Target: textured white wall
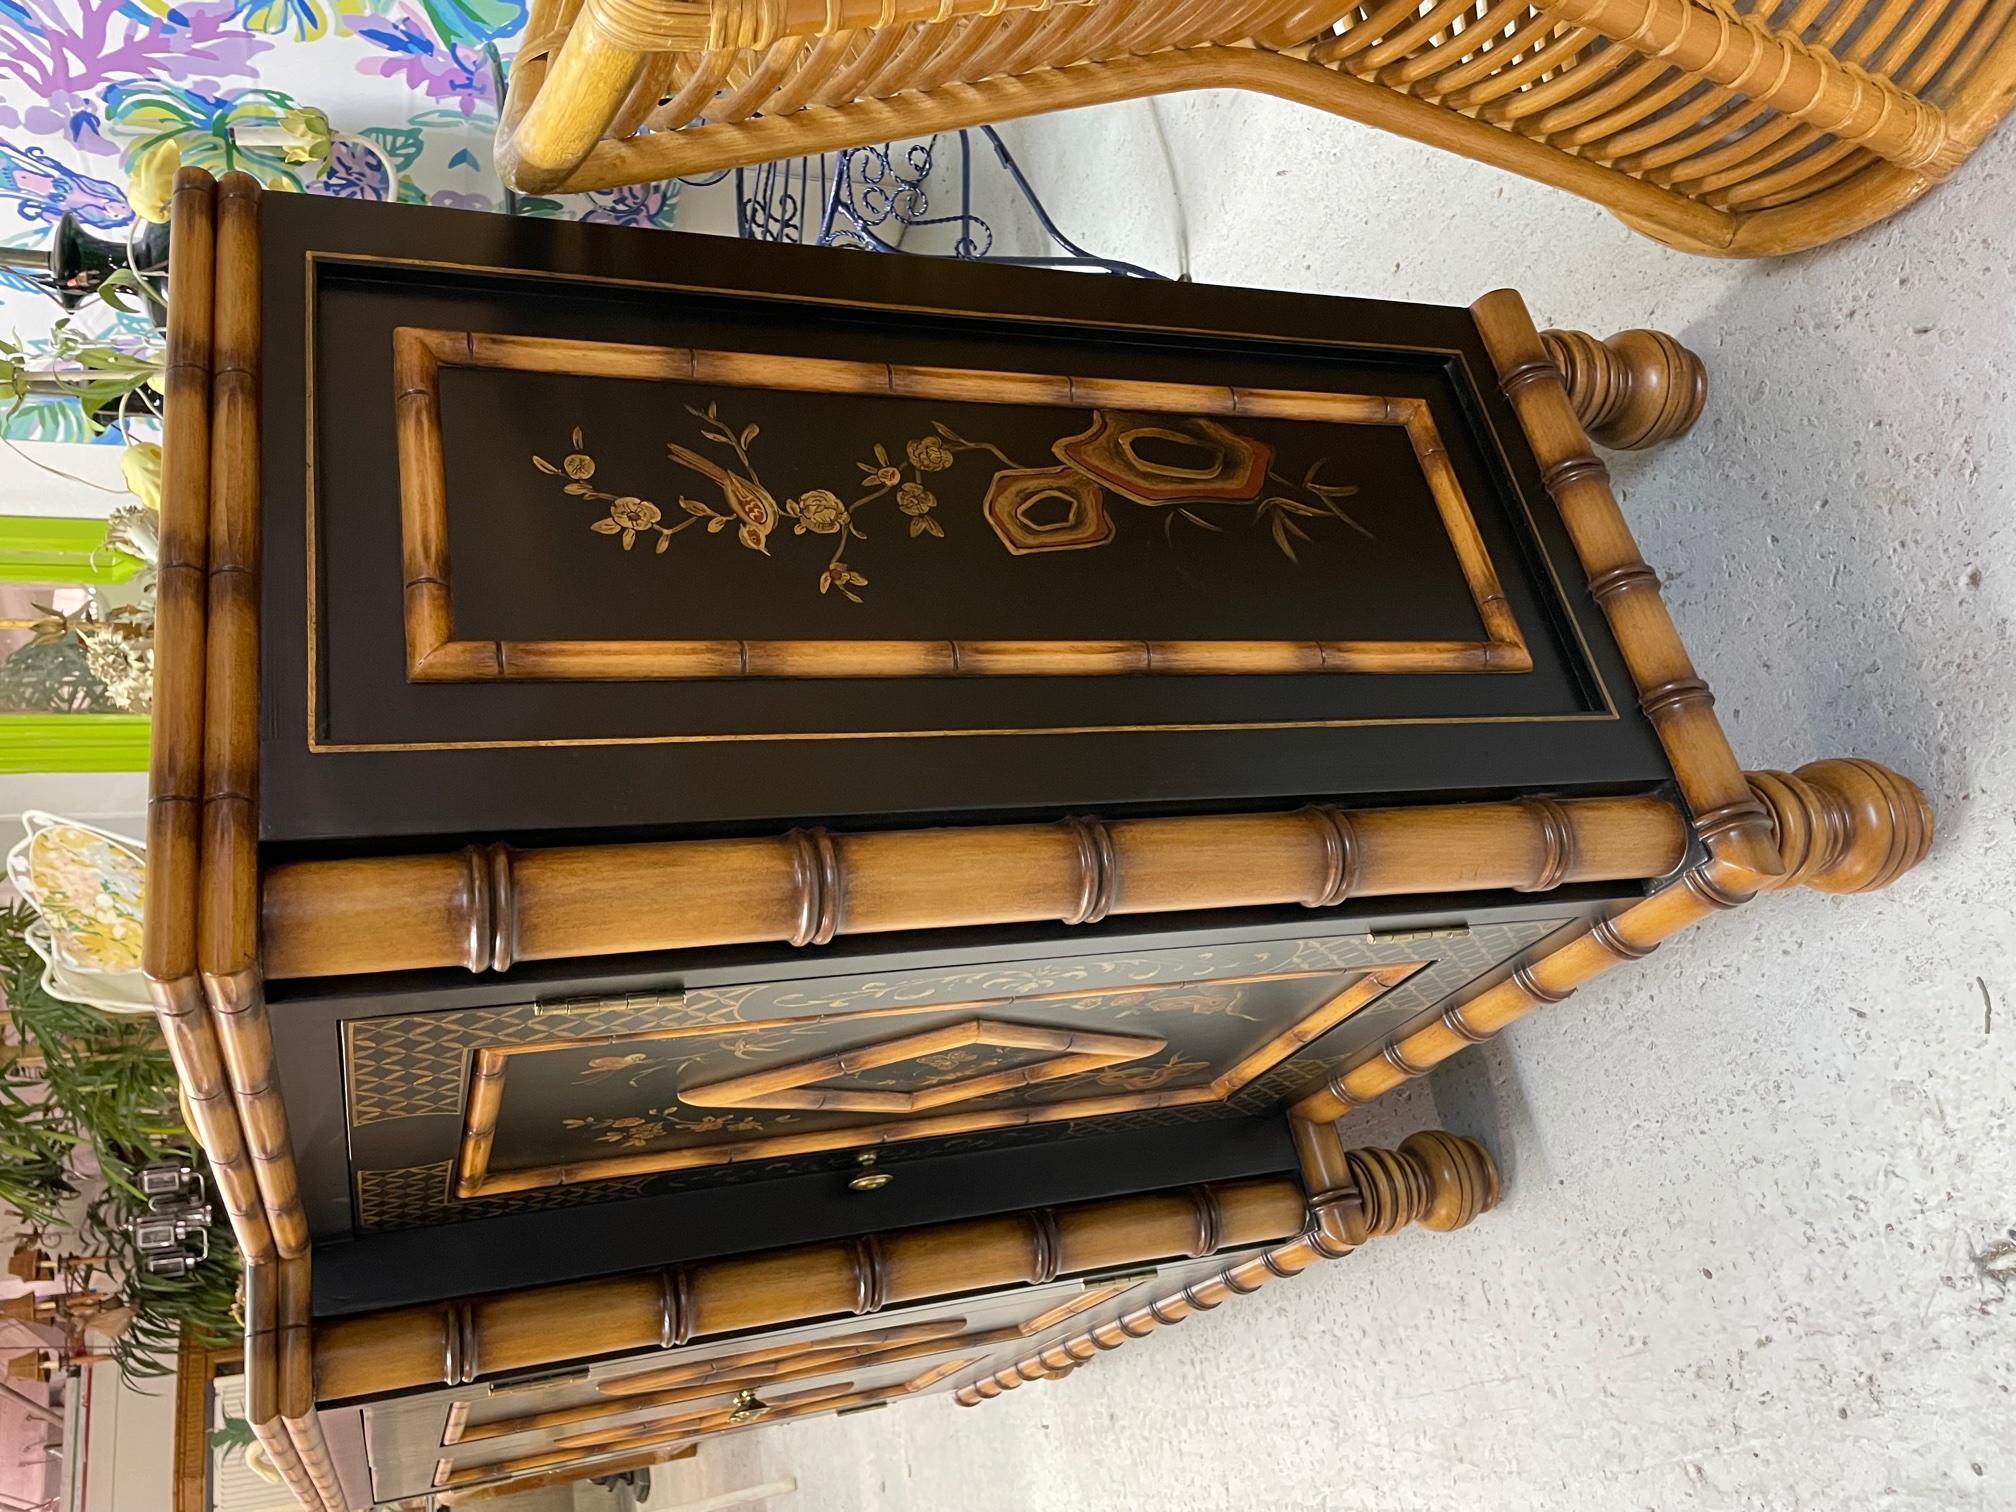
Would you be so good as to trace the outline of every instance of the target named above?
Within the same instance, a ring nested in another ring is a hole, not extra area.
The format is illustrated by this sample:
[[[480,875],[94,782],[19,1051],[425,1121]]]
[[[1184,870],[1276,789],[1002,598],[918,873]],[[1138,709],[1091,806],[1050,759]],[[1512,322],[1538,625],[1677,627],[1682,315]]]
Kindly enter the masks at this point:
[[[1507,1205],[1465,1234],[1400,1238],[973,1411],[939,1401],[753,1436],[802,1482],[793,1512],[1042,1509],[1477,1508],[1489,1512],[2016,1507],[2016,1299],[1972,1258],[2016,1223],[2016,764],[2009,709],[2016,696],[2016,407],[2016,129],[1914,211],[1839,248],[1762,265],[1687,258],[1631,235],[1593,207],[1501,174],[1279,103],[1211,94],[1163,103],[1198,280],[1463,304],[1500,284],[1522,288],[1541,323],[1671,329],[1708,360],[1714,390],[1695,436],[1645,457],[1612,459],[1625,504],[1746,763],[1789,766],[1822,754],[1867,754],[1920,779],[1938,811],[1942,835],[1928,863],[1887,895],[1767,899],[1578,994],[1358,1119],[1368,1143],[1435,1120],[1492,1139],[1510,1171]],[[1175,271],[1180,238],[1147,105],[1015,126],[1008,134],[1063,226],[1095,250]]]

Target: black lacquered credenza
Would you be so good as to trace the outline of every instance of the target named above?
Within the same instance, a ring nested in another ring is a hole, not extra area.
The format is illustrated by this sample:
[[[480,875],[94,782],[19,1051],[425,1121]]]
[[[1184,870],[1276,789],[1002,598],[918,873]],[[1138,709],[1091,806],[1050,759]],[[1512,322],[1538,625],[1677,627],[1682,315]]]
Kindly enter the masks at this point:
[[[1070,276],[283,196],[187,170],[175,194],[146,955],[163,1025],[248,1269],[248,1366],[253,1426],[306,1508],[451,1505],[677,1456],[715,1435],[942,1390],[971,1405],[1403,1227],[1460,1228],[1498,1200],[1496,1167],[1475,1141],[1427,1130],[1392,1150],[1350,1148],[1343,1115],[1689,924],[1767,889],[1884,887],[1923,857],[1932,820],[1913,784],[1865,760],[1742,772],[1584,434],[1637,445],[1685,430],[1703,401],[1699,364],[1668,337],[1538,332],[1510,293],[1459,310]]]

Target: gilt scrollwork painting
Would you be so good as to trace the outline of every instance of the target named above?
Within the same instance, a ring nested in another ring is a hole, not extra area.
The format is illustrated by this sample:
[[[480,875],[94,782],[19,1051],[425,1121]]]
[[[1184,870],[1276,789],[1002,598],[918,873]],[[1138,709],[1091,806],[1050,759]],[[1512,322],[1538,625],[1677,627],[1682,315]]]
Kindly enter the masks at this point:
[[[1298,483],[1274,470],[1274,448],[1207,419],[1097,410],[1088,429],[1053,442],[1053,465],[1028,466],[989,440],[970,440],[942,420],[893,449],[877,440],[868,459],[853,462],[859,478],[837,478],[838,489],[814,486],[780,502],[763,482],[751,453],[763,429],[754,422],[738,426],[713,401],[684,407],[715,454],[667,440],[669,460],[709,486],[702,490],[689,477],[670,479],[674,504],[597,485],[598,462],[578,424],[559,463],[533,452],[531,466],[562,481],[562,493],[607,509],[586,528],[616,538],[625,552],[648,540],[653,554],[666,554],[676,536],[697,527],[769,556],[773,535],[788,521],[791,535],[832,538],[816,588],[859,604],[869,583],[853,547],[869,540],[868,523],[894,510],[909,540],[945,539],[947,513],[969,529],[977,514],[1011,555],[1101,548],[1117,535],[1116,499],[1159,515],[1164,539],[1174,545],[1178,524],[1215,535],[1236,527],[1234,517],[1266,531],[1288,564],[1299,563],[1295,543],[1311,541],[1311,529],[1339,526],[1373,538],[1340,502],[1359,492],[1356,484],[1320,481],[1331,459],[1314,460]],[[973,453],[993,459],[985,479],[952,475]]]

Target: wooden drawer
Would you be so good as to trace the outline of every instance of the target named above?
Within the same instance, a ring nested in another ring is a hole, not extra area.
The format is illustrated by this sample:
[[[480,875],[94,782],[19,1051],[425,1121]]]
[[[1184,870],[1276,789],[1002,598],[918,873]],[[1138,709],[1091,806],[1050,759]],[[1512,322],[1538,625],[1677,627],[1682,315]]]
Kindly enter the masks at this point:
[[[1074,1280],[863,1319],[831,1321],[742,1341],[728,1339],[584,1368],[560,1378],[445,1391],[362,1409],[376,1498],[382,1502],[437,1489],[474,1487],[649,1452],[816,1415],[865,1409],[970,1383],[1066,1332],[1076,1332],[1237,1262],[1249,1252],[1231,1251],[1203,1260],[1149,1268],[1111,1279]]]

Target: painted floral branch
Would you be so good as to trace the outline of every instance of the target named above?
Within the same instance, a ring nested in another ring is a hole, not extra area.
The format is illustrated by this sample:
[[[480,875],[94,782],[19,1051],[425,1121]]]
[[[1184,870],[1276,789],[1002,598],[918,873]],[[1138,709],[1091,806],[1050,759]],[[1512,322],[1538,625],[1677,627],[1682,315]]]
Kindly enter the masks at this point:
[[[868,539],[856,517],[863,508],[891,496],[909,521],[909,538],[945,536],[934,514],[939,500],[924,483],[925,475],[951,467],[956,451],[974,449],[970,443],[935,435],[907,443],[905,463],[893,462],[885,446],[875,445],[873,462],[858,464],[867,490],[849,502],[829,489],[808,489],[780,507],[758,473],[749,449],[761,432],[753,422],[737,431],[719,417],[718,403],[705,408],[685,407],[701,423],[701,437],[733,455],[733,469],[678,443],[667,442],[668,456],[681,466],[713,483],[721,492],[724,508],[682,494],[677,502],[685,517],[668,526],[661,506],[638,495],[609,493],[592,485],[597,467],[578,426],[571,433],[572,450],[557,465],[536,453],[531,459],[538,470],[564,479],[563,493],[608,505],[608,514],[590,524],[592,531],[617,537],[625,551],[633,549],[639,539],[655,533],[654,554],[666,552],[673,536],[699,523],[712,535],[733,527],[743,547],[768,555],[770,535],[784,517],[793,521],[792,535],[830,535],[837,538],[818,582],[821,595],[834,591],[857,604],[869,579],[844,559],[849,542]]]
[[[823,594],[836,589],[852,602],[863,602],[852,589],[866,585],[867,579],[843,560],[848,540],[866,540],[856,521],[860,509],[894,493],[898,509],[909,518],[908,534],[912,540],[926,534],[943,539],[943,528],[933,515],[939,501],[924,481],[926,475],[952,467],[956,451],[972,449],[970,443],[947,444],[952,432],[936,424],[939,435],[912,440],[905,446],[907,464],[893,463],[884,445],[875,444],[873,463],[856,463],[871,491],[844,505],[830,490],[810,490],[785,507],[796,522],[794,533],[836,534],[837,538],[818,590]]]
[[[828,560],[818,579],[818,591],[861,604],[869,578],[847,559],[853,543],[868,540],[863,514],[889,498],[908,521],[908,538],[945,537],[931,480],[969,453],[984,452],[1000,463],[983,506],[989,522],[1011,550],[1056,550],[1100,544],[1112,535],[1101,484],[1163,511],[1164,530],[1171,540],[1177,519],[1218,534],[1227,528],[1203,511],[1244,509],[1292,563],[1298,561],[1295,543],[1313,540],[1305,522],[1334,520],[1370,540],[1373,535],[1340,505],[1359,489],[1319,480],[1327,458],[1312,464],[1298,484],[1270,470],[1268,447],[1233,437],[1254,462],[1234,496],[1202,497],[1203,488],[1155,492],[1157,479],[1108,476],[1115,464],[1058,453],[1070,466],[1028,469],[992,442],[970,440],[942,422],[932,421],[932,434],[905,442],[901,459],[877,442],[870,460],[857,462],[861,489],[850,499],[829,488],[809,488],[779,504],[756,470],[750,449],[762,431],[753,423],[737,429],[721,419],[717,402],[685,408],[700,424],[700,438],[728,454],[730,464],[676,442],[665,443],[671,460],[717,487],[722,505],[681,494],[676,501],[682,516],[667,524],[667,510],[639,495],[608,492],[593,485],[598,463],[586,450],[581,427],[571,431],[572,450],[557,464],[535,453],[532,464],[543,473],[564,478],[563,493],[605,505],[608,511],[588,528],[619,539],[625,552],[654,535],[653,554],[666,553],[672,537],[699,524],[711,535],[733,528],[740,545],[768,556],[770,535],[787,518],[793,536],[832,536]],[[1060,476],[1077,488],[1077,506],[1097,519],[1093,540],[1078,530],[1068,542],[1050,526],[1030,527],[1013,540],[1009,533],[1022,522],[1015,512],[1031,482],[1057,493]],[[1279,490],[1263,497],[1262,475]],[[1092,436],[1111,419],[1102,411]],[[1129,454],[1127,464],[1136,472],[1143,465]]]

